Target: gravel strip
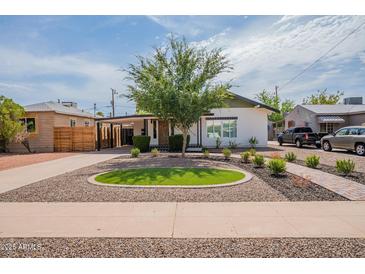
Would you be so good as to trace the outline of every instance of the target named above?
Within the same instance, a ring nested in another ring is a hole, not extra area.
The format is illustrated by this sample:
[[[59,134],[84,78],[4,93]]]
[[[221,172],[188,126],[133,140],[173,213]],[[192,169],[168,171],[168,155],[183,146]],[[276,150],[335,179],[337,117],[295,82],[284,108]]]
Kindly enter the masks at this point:
[[[296,176],[288,173],[280,177],[273,177],[267,168],[256,168],[251,164],[242,164],[237,158],[225,162],[222,157],[206,160],[191,155],[184,159],[170,155],[156,158],[146,156],[139,158],[120,158],[114,159],[38,182],[4,193],[0,195],[0,202],[143,202],[169,202],[173,201],[184,202],[228,202],[251,201],[330,201],[347,199],[318,185],[307,182],[304,186],[297,186],[296,182],[305,181]],[[223,186],[218,188],[200,189],[179,189],[175,188],[153,189],[142,188],[138,189],[94,185],[87,182],[89,176],[102,172],[119,168],[144,167],[170,167],[174,166],[189,167],[234,167],[249,171],[255,175],[253,179],[246,183],[234,186]]]
[[[341,173],[338,172],[334,166],[330,166],[322,164],[319,164],[317,168],[319,170],[338,176],[354,181],[358,183],[363,184],[365,185],[365,173],[363,172],[359,172],[355,171],[350,174],[351,175],[346,176]],[[301,160],[297,160],[293,163],[298,164],[304,166],[305,166],[305,161]]]
[[[157,158],[145,157],[137,158],[120,158],[114,159],[68,173],[37,182],[2,194],[0,194],[0,201],[7,202],[119,202],[164,202],[177,201],[181,202],[185,201],[190,202],[221,202],[250,201],[287,201],[288,199],[283,195],[255,176],[250,182],[234,186],[224,186],[217,188],[193,189],[164,188],[154,189],[149,189],[145,188],[137,189],[94,185],[87,182],[87,178],[92,175],[102,172],[119,168],[136,167],[163,167],[182,166],[191,167],[195,166],[206,167],[227,167],[232,168],[233,166],[223,162],[215,162],[198,159],[185,158],[185,159],[162,156]]]
[[[255,257],[259,258],[276,257],[300,257],[304,258],[313,257],[333,257],[337,258],[352,257],[365,258],[365,239],[343,238],[245,238],[205,239],[177,239],[155,238],[46,238],[2,238],[0,241],[0,257],[120,257],[136,257],[140,258],[157,257],[202,257],[207,258],[228,257]]]

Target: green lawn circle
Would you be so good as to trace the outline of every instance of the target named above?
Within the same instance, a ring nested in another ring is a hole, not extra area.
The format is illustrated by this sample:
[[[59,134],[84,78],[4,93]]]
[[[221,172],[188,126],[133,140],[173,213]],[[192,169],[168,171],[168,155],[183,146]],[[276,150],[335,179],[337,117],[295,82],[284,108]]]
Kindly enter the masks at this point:
[[[218,185],[231,183],[239,181],[245,178],[245,174],[243,172],[227,169],[205,168],[192,168],[175,167],[171,168],[142,168],[120,169],[98,175],[94,178],[96,182],[114,185],[146,186],[195,186]]]

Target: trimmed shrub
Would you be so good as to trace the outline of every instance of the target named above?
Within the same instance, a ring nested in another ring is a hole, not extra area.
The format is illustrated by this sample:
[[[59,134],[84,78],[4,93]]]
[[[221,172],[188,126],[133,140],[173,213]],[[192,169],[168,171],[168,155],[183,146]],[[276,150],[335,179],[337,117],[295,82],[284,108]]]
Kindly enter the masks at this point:
[[[252,161],[256,167],[263,167],[265,163],[265,160],[263,155],[257,154],[256,154],[253,159]]]
[[[355,167],[355,162],[349,159],[347,160],[336,160],[336,169],[339,173],[343,173],[343,174],[347,175],[354,171]]]
[[[297,157],[296,158],[296,154],[292,152],[289,152],[285,154],[285,159],[286,161],[291,162],[295,161]]]
[[[168,143],[170,153],[171,152],[180,152],[182,151],[183,141],[183,135],[181,134],[177,134],[175,135],[169,136]],[[186,148],[188,147],[190,140],[190,135],[187,136],[187,141]]]
[[[153,148],[151,151],[151,153],[153,157],[157,157],[159,154],[160,153],[158,149],[157,148]]]
[[[311,156],[306,157],[305,162],[306,166],[311,168],[315,168],[319,165],[320,161],[320,157],[315,155],[311,155]]]
[[[209,156],[210,154],[208,149],[204,149],[203,152],[203,157],[205,158],[209,158]]]
[[[240,155],[243,162],[245,163],[249,163],[250,161],[250,157],[251,155],[249,151],[245,151],[247,152],[242,152]]]
[[[268,168],[271,170],[272,174],[277,176],[278,175],[285,172],[286,170],[286,161],[282,159],[273,159],[268,162]]]
[[[256,154],[256,149],[252,148],[248,151],[250,152],[251,156],[255,156]]]
[[[141,152],[148,152],[150,147],[150,136],[138,135],[139,136],[134,136],[132,137],[133,143],[134,148],[138,148],[140,151]]]
[[[131,151],[131,155],[133,158],[137,158],[138,157],[140,153],[140,149],[138,148],[132,148]]]
[[[223,154],[226,160],[228,160],[230,158],[231,154],[232,153],[230,149],[226,148],[225,147],[222,151]]]

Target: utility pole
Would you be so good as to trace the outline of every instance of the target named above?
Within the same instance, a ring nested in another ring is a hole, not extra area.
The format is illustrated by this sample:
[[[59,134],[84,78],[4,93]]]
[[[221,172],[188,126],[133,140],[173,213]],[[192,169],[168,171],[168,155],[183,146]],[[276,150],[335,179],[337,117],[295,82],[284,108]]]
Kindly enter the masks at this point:
[[[116,90],[112,88],[111,87],[112,95],[112,99],[111,103],[112,107],[112,117],[115,117],[115,102],[114,95],[118,94]]]
[[[94,103],[94,117],[96,117],[96,103]]]
[[[276,84],[275,89],[275,96],[278,97],[278,88],[279,88]]]

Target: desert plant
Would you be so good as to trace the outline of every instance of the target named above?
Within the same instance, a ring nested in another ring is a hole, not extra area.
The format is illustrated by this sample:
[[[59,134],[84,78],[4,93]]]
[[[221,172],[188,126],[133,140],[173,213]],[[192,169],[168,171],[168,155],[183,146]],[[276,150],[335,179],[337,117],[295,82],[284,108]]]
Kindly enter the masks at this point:
[[[208,149],[204,149],[203,152],[203,157],[205,158],[209,158],[209,154],[210,154]]]
[[[249,139],[249,143],[253,149],[254,148],[255,148],[258,143],[258,139],[254,136],[253,136]]]
[[[249,151],[245,151],[247,152],[242,152],[240,155],[243,162],[245,163],[249,163],[250,161],[250,157],[251,155]]]
[[[137,158],[138,157],[140,153],[140,149],[136,148],[132,148],[130,152],[131,152],[131,156],[134,158]]]
[[[153,157],[157,157],[159,154],[160,153],[158,149],[157,148],[153,148],[151,151],[151,153]]]
[[[218,136],[216,139],[216,148],[219,149],[221,145],[221,140]]]
[[[141,153],[142,152],[147,152],[149,151],[150,139],[152,137],[148,136],[141,135],[137,135],[132,137],[134,147],[139,149]]]
[[[340,173],[342,173],[346,175],[346,176],[352,172],[353,172],[355,168],[355,162],[349,159],[345,160],[345,159],[343,160],[336,160],[336,170]]]
[[[315,168],[319,165],[320,161],[320,157],[315,155],[311,155],[307,157],[306,156],[305,162],[306,166],[311,168]]]
[[[282,159],[281,155],[277,152],[272,153],[270,154],[270,158],[275,159]]]
[[[229,140],[229,145],[227,146],[231,149],[233,149],[237,148],[238,144],[234,141]]]
[[[285,160],[289,162],[292,162],[296,160],[296,154],[292,152],[289,152],[285,154]]]
[[[256,150],[253,148],[252,147],[249,151],[250,154],[253,158],[256,154]]]
[[[226,148],[224,148],[222,152],[226,160],[228,160],[230,158],[231,154],[232,153],[230,149]]]
[[[255,166],[258,167],[263,167],[265,163],[265,160],[263,155],[257,154],[256,154],[253,159],[254,160],[252,160]]]
[[[286,161],[282,159],[273,159],[268,162],[268,168],[271,170],[272,174],[277,176],[278,175],[286,171]]]

